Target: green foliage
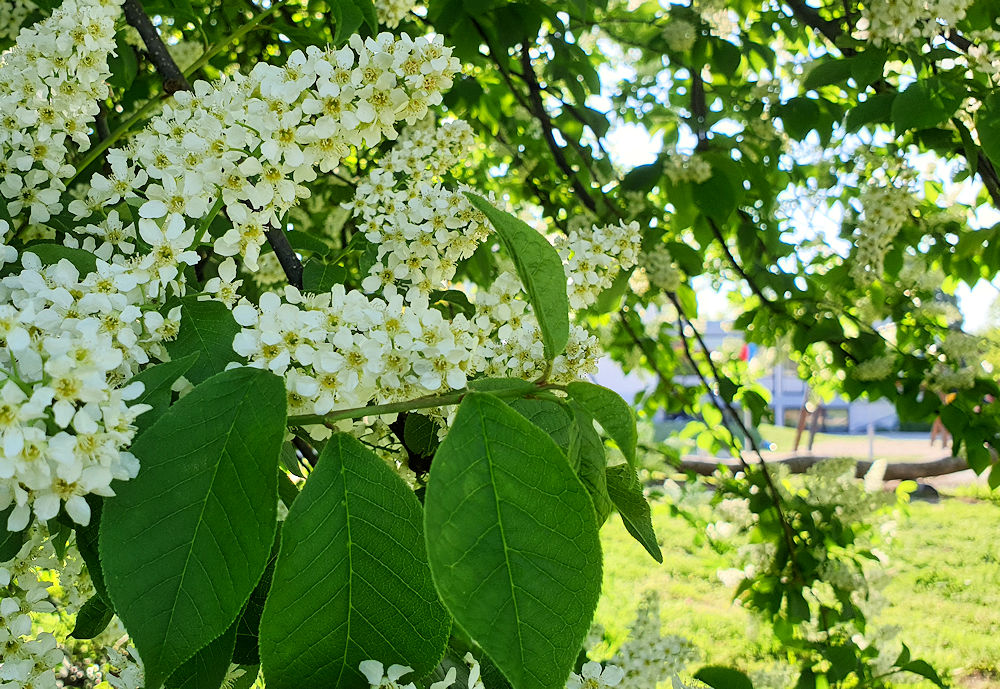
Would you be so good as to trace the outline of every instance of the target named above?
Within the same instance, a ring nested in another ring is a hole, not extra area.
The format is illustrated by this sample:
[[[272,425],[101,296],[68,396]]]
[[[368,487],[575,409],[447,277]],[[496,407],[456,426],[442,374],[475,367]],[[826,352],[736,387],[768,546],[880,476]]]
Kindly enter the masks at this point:
[[[729,668],[713,666],[707,666],[702,668],[695,674],[695,678],[703,682],[714,689],[753,689],[753,685],[749,678],[741,672]]]
[[[493,207],[488,201],[474,194],[465,193],[475,207],[484,213],[493,225],[516,266],[538,320],[547,359],[551,360],[564,350],[569,336],[568,301],[566,294],[566,278],[561,260],[553,247],[534,229],[522,221]]]
[[[132,378],[130,382],[141,382],[144,386],[143,394],[136,398],[136,402],[151,405],[151,409],[137,419],[136,426],[140,432],[146,428],[166,410],[172,399],[172,386],[176,380],[187,373],[201,356],[201,352],[194,352],[185,356],[147,368]]]
[[[591,500],[552,439],[521,416],[488,394],[469,394],[461,404],[453,428],[434,456],[425,502],[425,525],[429,562],[437,590],[460,628],[475,640],[516,689],[546,688],[561,684],[573,666],[592,618],[600,586],[601,556]]]
[[[166,689],[217,689],[222,683],[228,671],[236,637],[236,624],[234,623],[228,630],[205,646],[170,675],[165,684]]]
[[[74,628],[69,634],[78,639],[91,639],[99,635],[111,622],[114,612],[100,595],[95,595],[88,599],[78,611]]]
[[[18,553],[26,541],[27,535],[27,531],[23,531],[11,532],[7,530],[7,523],[14,506],[12,506],[4,510],[0,510],[0,562],[6,562],[13,559]]]
[[[167,343],[167,350],[173,359],[180,359],[195,354],[199,355],[184,375],[193,383],[198,384],[215,374],[222,372],[230,362],[239,360],[232,347],[233,339],[241,328],[235,321],[230,310],[223,304],[216,301],[199,301],[190,299],[183,302],[180,329],[176,339]]]
[[[144,467],[137,478],[117,486],[115,499],[108,502],[101,518],[100,547],[102,569],[115,611],[129,629],[144,662],[148,687],[157,687],[183,663],[231,627],[263,572],[273,542],[277,496],[277,461],[285,425],[285,394],[280,379],[265,371],[244,368],[214,375],[170,408],[140,438],[131,448]]]
[[[363,661],[371,659],[411,666],[420,677],[430,672],[443,654],[451,621],[435,593],[424,552],[421,508],[415,496],[385,463],[351,436],[339,433],[328,441],[299,498],[295,502],[282,529],[282,542],[270,592],[261,620],[261,659],[267,684],[274,688],[329,685],[364,688],[368,683],[357,667]]]
[[[634,469],[627,465],[617,465],[606,469],[606,482],[608,495],[615,508],[621,516],[625,528],[646,550],[657,562],[663,563],[663,556],[652,525],[650,508],[643,493],[643,489]]]
[[[596,420],[610,437],[616,442],[630,464],[635,464],[636,458],[637,430],[634,410],[615,392],[598,385],[587,382],[573,382],[567,385],[567,393]]]

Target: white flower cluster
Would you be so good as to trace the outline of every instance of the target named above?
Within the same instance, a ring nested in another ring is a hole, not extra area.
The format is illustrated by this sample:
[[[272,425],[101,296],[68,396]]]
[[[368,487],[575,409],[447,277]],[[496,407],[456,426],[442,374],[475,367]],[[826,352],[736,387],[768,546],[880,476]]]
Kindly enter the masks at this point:
[[[367,240],[376,247],[376,260],[362,284],[363,289],[370,293],[384,290],[387,298],[396,293],[399,284],[408,286],[407,302],[429,294],[432,290],[443,289],[455,274],[458,261],[469,257],[490,232],[484,214],[472,206],[462,192],[467,186],[454,191],[443,186],[442,177],[462,162],[463,156],[474,144],[472,129],[463,121],[450,121],[431,131],[417,127],[417,132],[404,137],[358,186],[354,201],[344,205],[352,212]]]
[[[0,58],[0,192],[7,201],[8,210],[12,218],[25,213],[31,223],[45,222],[61,210],[60,193],[66,189],[63,180],[74,174],[75,168],[66,162],[70,152],[89,149],[89,128],[99,110],[98,101],[108,98],[108,55],[114,51],[115,21],[120,13],[120,0],[68,0],[46,19],[33,27],[21,30],[13,48]]]
[[[364,41],[355,35],[345,47],[335,51],[310,48],[292,53],[283,67],[258,63],[248,75],[237,74],[216,84],[196,82],[191,92],[181,92],[128,148],[108,152],[111,177],[95,175],[87,201],[78,203],[75,210],[81,218],[92,210],[141,193],[146,199],[139,211],[141,217],[158,225],[174,251],[188,249],[194,241],[193,223],[206,217],[219,199],[234,227],[213,242],[215,253],[224,256],[242,255],[248,268],[255,269],[267,229],[281,227],[281,216],[300,199],[310,195],[304,184],[316,178],[316,169],[330,172],[353,147],[374,146],[385,138],[395,138],[397,121],[417,122],[439,100],[460,66],[438,37],[432,40],[384,33]]]
[[[401,20],[405,18],[414,7],[415,3],[411,0],[375,0],[375,9],[377,18],[379,23],[389,28],[393,28],[397,27]]]
[[[487,363],[483,372],[489,377],[510,377],[533,379],[544,372],[544,350],[539,326],[529,303],[523,299],[524,293],[523,286],[516,274],[505,272],[500,275],[488,289],[482,289],[475,294],[476,317],[488,318],[487,335],[482,342],[482,357]],[[554,359],[549,379],[555,382],[565,382],[596,372],[596,363],[601,355],[597,338],[581,327],[571,323],[568,343],[564,352]]]
[[[856,462],[850,458],[838,458],[820,462],[809,469],[804,478],[804,487],[811,503],[832,507],[837,518],[845,522],[867,522],[875,519],[878,514],[895,503],[895,495],[881,490],[881,478],[884,473],[884,465],[876,463],[864,481],[856,480]]]
[[[906,43],[916,39],[929,40],[953,28],[964,18],[969,7],[973,4],[973,0],[895,0],[888,2],[877,0],[869,0],[864,3],[861,19],[858,23],[859,37],[869,39],[877,45],[892,45]]]
[[[6,528],[17,532],[27,525],[32,509],[41,521],[55,517],[63,503],[73,520],[86,525],[91,517],[85,494],[113,495],[110,482],[134,477],[139,467],[135,459],[127,450],[135,431],[132,421],[149,406],[127,403],[142,392],[141,384],[119,387],[148,357],[145,351],[162,341],[165,320],[156,311],[140,311],[142,296],[133,277],[123,267],[100,262],[98,271],[82,277],[67,259],[46,267],[34,254],[27,252],[21,256],[22,271],[4,277],[0,286],[0,373],[5,378],[0,388],[0,510],[14,505]]]
[[[611,661],[624,671],[624,685],[632,689],[655,689],[660,682],[681,672],[700,655],[689,640],[676,635],[664,635],[661,631],[659,596],[655,591],[649,591],[644,596],[630,629],[629,637]]]
[[[17,556],[9,561],[0,563],[0,686],[4,689],[19,689],[30,687],[37,689],[57,689],[55,669],[63,663],[64,653],[57,645],[57,639],[49,632],[35,632],[33,616],[55,612],[48,590],[53,584],[42,576],[45,570],[60,569],[60,586],[72,590],[75,576],[80,572],[79,558],[68,558],[66,567],[62,566],[49,539],[42,528],[35,526]]]
[[[559,235],[554,244],[563,262],[569,283],[568,292],[570,308],[581,309],[593,303],[600,293],[609,288],[622,270],[629,270],[637,264],[642,238],[639,223],[634,221],[627,224],[623,220],[617,225],[597,226],[571,230],[568,235]]]
[[[482,366],[475,353],[484,335],[480,326],[460,313],[449,321],[423,298],[405,304],[400,294],[387,299],[369,298],[355,290],[348,292],[339,284],[330,292],[319,295],[303,295],[291,287],[286,287],[283,300],[273,293],[263,294],[257,307],[244,300],[232,312],[244,329],[233,342],[236,352],[248,358],[248,365],[267,369],[284,377],[289,396],[291,414],[325,414],[334,409],[363,406],[373,399],[379,403],[407,399],[447,388],[464,388],[468,375]]]
[[[697,154],[690,155],[681,153],[674,153],[667,156],[663,164],[664,173],[672,184],[692,183],[696,184],[707,181],[712,176],[712,169],[710,163],[701,156]]]
[[[583,664],[580,674],[571,672],[564,689],[610,689],[619,685],[625,677],[625,673],[622,668],[611,664],[604,666],[600,662],[590,661]]]
[[[643,268],[649,282],[658,288],[666,292],[675,292],[683,282],[683,277],[667,248],[663,244],[658,244],[649,251],[644,251],[640,256],[639,261]]]
[[[859,381],[869,381],[884,380],[894,373],[895,369],[896,359],[892,354],[886,354],[859,362],[848,371],[852,377]]]
[[[36,3],[31,0],[8,0],[0,5],[0,42],[9,41],[14,40],[19,32],[22,25],[30,12],[38,8]]]
[[[104,649],[110,659],[103,675],[104,680],[115,689],[141,689],[145,684],[144,668],[141,658],[133,645],[129,644],[119,648],[111,646]]]
[[[397,664],[390,665],[387,669],[379,660],[367,660],[360,663],[359,669],[366,678],[373,689],[416,689],[416,685],[412,683],[402,684],[402,677],[413,671],[411,667]],[[455,684],[456,672],[455,668],[451,668],[443,680],[431,684],[429,689],[447,689]],[[481,689],[482,684],[478,682],[478,662],[475,666],[475,681],[471,673],[468,685],[468,689]]]
[[[884,272],[884,259],[891,246],[893,240],[905,223],[911,219],[911,214],[917,206],[917,201],[906,184],[887,183],[882,185],[872,184],[864,186],[860,192],[859,199],[863,209],[863,214],[858,224],[855,244],[856,252],[850,260],[850,275],[861,285],[868,285],[881,278]]]
[[[693,47],[697,37],[696,28],[692,23],[686,20],[677,18],[673,18],[662,28],[662,36],[668,47],[675,52],[684,53],[688,51]]]
[[[610,689],[619,685],[624,677],[622,669],[613,665],[602,666],[601,663],[591,661],[584,664],[580,674],[571,672],[564,689]],[[373,689],[416,689],[416,685],[412,683],[402,684],[402,678],[413,671],[411,667],[395,664],[386,668],[380,661],[366,660],[359,664],[359,669],[366,678]],[[464,659],[470,671],[466,683],[467,689],[487,689],[482,680],[480,663],[468,652]],[[443,679],[431,684],[429,689],[448,689],[456,685],[457,670],[452,666]]]
[[[983,363],[990,350],[990,344],[987,339],[966,333],[958,330],[948,332],[939,344],[933,348],[937,358],[928,376],[927,384],[930,389],[942,393],[947,393],[973,388],[976,378],[984,375]]]

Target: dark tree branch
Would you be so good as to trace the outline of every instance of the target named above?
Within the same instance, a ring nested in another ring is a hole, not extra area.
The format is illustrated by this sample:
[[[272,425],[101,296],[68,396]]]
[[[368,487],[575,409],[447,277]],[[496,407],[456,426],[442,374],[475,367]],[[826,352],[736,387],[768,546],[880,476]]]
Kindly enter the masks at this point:
[[[704,83],[700,73],[691,67],[691,116],[689,122],[697,137],[698,142],[696,147],[696,151],[704,151],[708,149],[707,124],[707,108]]]
[[[110,136],[110,131],[107,120],[107,109],[103,102],[99,101],[98,102],[99,111],[95,120],[95,127],[98,138],[102,141],[108,139]]]
[[[183,73],[170,55],[157,30],[153,25],[139,0],[125,0],[123,10],[126,21],[138,31],[146,47],[147,53],[156,70],[161,76],[165,92],[171,94],[179,91],[190,90],[190,86]]]
[[[289,242],[287,236],[281,228],[271,227],[265,231],[265,235],[277,258],[285,274],[289,284],[299,289],[303,289],[303,264]]]
[[[816,9],[809,6],[802,0],[785,0],[784,4],[791,8],[794,17],[820,34],[832,43],[836,44],[837,39],[842,35],[843,29],[838,21],[824,19]],[[849,56],[857,52],[852,49],[843,49],[844,54]]]
[[[965,460],[959,457],[949,456],[938,459],[921,462],[892,462],[887,465],[883,480],[913,480],[921,478],[946,475],[969,469]],[[742,465],[731,462],[723,462],[684,457],[674,466],[683,471],[688,471],[705,476],[711,475],[721,466],[735,470],[740,469]],[[816,464],[831,458],[820,456],[805,455],[772,460],[766,462],[771,465],[783,465],[791,474],[802,474]],[[872,468],[872,461],[857,461],[856,478],[862,478]]]
[[[750,468],[736,444],[734,434],[725,420],[727,412],[740,431],[746,438],[758,460],[757,464],[771,495],[776,514],[781,525],[788,554],[788,562],[797,576],[801,576],[795,558],[796,547],[795,536],[781,503],[781,495],[775,484],[755,438],[743,422],[738,413],[729,401],[716,395],[713,387],[709,385],[693,357],[689,343],[684,333],[685,326],[690,327],[704,355],[707,364],[716,383],[721,382],[722,377],[711,358],[711,352],[698,331],[685,314],[675,294],[666,293],[678,313],[678,327],[686,357],[707,389],[714,406],[722,412],[723,421],[733,438],[733,446],[736,451],[736,458],[742,467],[749,472]]]
[[[596,214],[596,204],[577,177],[575,172],[567,160],[564,152],[554,138],[552,121],[545,110],[541,95],[541,89],[532,65],[528,43],[525,41],[522,46],[521,60],[523,71],[523,76],[529,89],[530,109],[542,126],[543,135],[557,165],[570,181],[572,187],[577,197],[591,212]]]

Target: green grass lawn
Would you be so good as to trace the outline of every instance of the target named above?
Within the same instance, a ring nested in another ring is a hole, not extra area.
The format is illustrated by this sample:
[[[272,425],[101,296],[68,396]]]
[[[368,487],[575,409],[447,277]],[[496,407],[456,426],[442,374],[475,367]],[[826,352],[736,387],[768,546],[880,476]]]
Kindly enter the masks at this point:
[[[893,579],[885,593],[892,603],[879,622],[901,627],[901,636],[916,656],[926,659],[959,687],[970,689],[1000,689],[1000,502],[947,499],[938,504],[914,503],[900,520],[895,540],[889,550]],[[653,588],[661,594],[663,631],[687,636],[702,650],[704,663],[729,664],[754,671],[772,664],[777,650],[772,639],[755,624],[749,613],[731,604],[731,592],[717,580],[716,570],[728,565],[726,559],[698,541],[698,532],[680,518],[671,517],[665,504],[655,504],[654,521],[666,562],[659,566],[628,535],[617,516],[604,528],[605,566],[604,594],[598,608],[597,621],[605,627],[613,648],[623,640],[643,592]],[[931,687],[928,683],[908,686]]]

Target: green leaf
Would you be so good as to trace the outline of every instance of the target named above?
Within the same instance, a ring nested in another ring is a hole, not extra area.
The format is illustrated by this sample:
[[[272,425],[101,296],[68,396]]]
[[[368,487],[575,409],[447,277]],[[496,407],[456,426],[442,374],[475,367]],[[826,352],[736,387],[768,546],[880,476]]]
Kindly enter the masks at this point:
[[[695,679],[700,680],[714,689],[753,689],[753,685],[750,679],[743,673],[730,668],[715,666],[707,666],[702,668],[694,675]]]
[[[781,118],[784,129],[793,139],[802,140],[810,131],[816,127],[820,117],[820,110],[816,101],[805,97],[796,97],[778,106],[777,110]]]
[[[77,639],[92,639],[104,631],[111,622],[114,612],[99,595],[94,595],[83,604],[77,614],[75,625],[69,635]]]
[[[200,353],[195,353],[147,368],[132,378],[129,382],[141,382],[145,385],[143,393],[131,404],[143,403],[149,405],[153,408],[136,418],[135,425],[140,433],[152,424],[169,406],[173,394],[171,387],[176,380],[187,373],[199,358]]]
[[[24,248],[23,253],[34,253],[44,265],[55,265],[61,260],[67,260],[75,266],[79,272],[81,278],[90,273],[96,271],[96,257],[93,253],[81,249],[66,247],[55,243],[31,243]]]
[[[481,378],[475,380],[469,381],[468,385],[469,389],[475,390],[481,392],[518,391],[522,391],[526,395],[536,390],[536,385],[532,382],[517,378]]]
[[[869,46],[862,52],[857,54],[851,62],[851,74],[860,88],[864,88],[882,78],[887,55],[887,50],[883,48],[877,48]]]
[[[993,110],[980,109],[977,115],[977,130],[983,151],[991,161],[1000,165],[1000,113]]]
[[[546,433],[568,457],[575,439],[574,432],[573,419],[566,405],[553,400],[543,399],[516,399],[508,401],[509,406]],[[575,471],[578,466],[579,456],[570,459]]]
[[[233,317],[231,312],[223,303],[216,301],[205,301],[187,300],[183,303],[180,329],[176,339],[165,344],[172,359],[179,359],[194,353],[200,353],[199,357],[186,372],[186,377],[196,385],[213,375],[223,371],[229,362],[240,361],[233,348],[234,337],[242,330]]]
[[[738,191],[734,185],[734,179],[725,169],[717,165],[713,165],[711,177],[705,181],[692,185],[692,196],[695,204],[702,213],[720,223],[725,222],[736,208],[738,203]]]
[[[629,288],[629,282],[632,275],[632,270],[620,271],[610,286],[599,294],[592,306],[588,307],[588,312],[595,314],[602,314],[617,311],[620,307],[624,296]]]
[[[546,358],[551,360],[565,349],[569,335],[568,300],[566,290],[567,281],[561,260],[554,247],[537,231],[522,221],[507,213],[494,208],[486,199],[471,193],[464,193],[473,205],[485,214],[497,231],[508,253],[515,263],[518,274],[525,287],[539,324]]]
[[[337,284],[343,283],[347,275],[346,269],[342,266],[325,262],[317,258],[311,258],[303,265],[303,290],[307,292],[320,293],[329,292]]]
[[[260,580],[251,595],[235,627],[235,642],[232,654],[232,662],[243,665],[260,665],[259,647],[260,623],[267,597],[273,581],[274,570],[280,545],[281,527],[277,531],[271,557]]]
[[[416,413],[408,413],[406,417],[403,429],[403,440],[407,449],[421,456],[428,457],[432,456],[439,444],[438,433],[440,427],[438,423],[426,416]]]
[[[634,466],[636,462],[637,431],[635,413],[625,400],[614,391],[593,383],[578,381],[567,384],[566,391],[578,403],[601,425],[604,430],[616,443],[628,462]]]
[[[16,506],[12,505],[6,509],[0,512],[0,563],[9,561],[15,558],[26,541],[28,534],[28,528],[17,532],[11,532],[7,530],[7,521]]]
[[[236,638],[236,624],[234,623],[227,631],[201,649],[173,673],[164,685],[169,689],[219,689],[228,672]]]
[[[86,497],[91,508],[91,520],[87,526],[76,526],[76,545],[87,567],[88,572],[97,594],[103,598],[106,603],[110,604],[111,600],[107,592],[99,555],[99,529],[103,511],[104,498],[94,495]]]
[[[326,256],[333,252],[333,247],[321,238],[303,231],[296,230],[292,230],[285,233],[290,246],[298,251],[307,251],[320,256]],[[334,264],[338,262],[333,261]]]
[[[608,495],[621,517],[626,530],[636,539],[657,562],[662,563],[663,557],[652,524],[650,507],[644,495],[642,485],[632,467],[626,464],[606,468],[606,479]]]
[[[57,517],[48,521],[49,535],[49,539],[52,544],[55,551],[56,555],[60,560],[65,558],[68,547],[68,541],[73,530],[70,525],[62,521]]]
[[[608,494],[606,474],[607,463],[605,446],[595,428],[592,416],[580,405],[574,401],[569,404],[572,410],[573,424],[572,428],[577,440],[574,444],[579,456],[577,472],[578,476],[587,489],[593,503],[598,526],[605,523],[612,510],[612,504]]]
[[[947,686],[939,676],[935,669],[928,663],[923,660],[917,659],[909,662],[901,667],[902,670],[916,674],[927,679],[939,687],[943,689]]]
[[[475,315],[475,306],[470,302],[466,293],[460,290],[448,289],[450,290],[436,290],[431,292],[429,296],[429,302],[433,304],[438,301],[447,305],[470,318]]]
[[[949,84],[937,78],[932,77],[914,82],[894,98],[892,105],[892,118],[897,134],[909,130],[929,129],[936,126],[951,117],[961,102],[961,96],[957,94]]]
[[[108,84],[114,88],[128,89],[133,83],[138,72],[138,64],[134,49],[126,42],[124,33],[120,33],[115,37],[116,55],[108,55],[108,66],[111,71],[111,75],[108,79]]]
[[[591,499],[553,441],[514,410],[490,395],[471,393],[461,402],[453,427],[439,448],[431,469],[425,500],[425,529],[430,567],[438,591],[459,626],[477,643],[517,689],[546,689],[563,685],[576,660],[596,607],[601,581],[601,551]]]
[[[281,379],[266,371],[252,368],[238,368],[213,376],[176,403],[131,446],[142,467],[134,480],[114,484],[117,495],[105,503],[100,530],[100,555],[107,587],[114,605],[143,658],[148,688],[154,689],[193,654],[226,631],[242,609],[261,576],[272,548],[276,521],[278,457],[285,432],[286,396]]]
[[[803,83],[804,91],[814,90],[826,85],[843,82],[852,76],[852,70],[853,60],[849,58],[835,58],[820,62],[816,62],[810,67]]]
[[[311,687],[367,687],[367,682],[357,667],[364,660],[377,659],[387,665],[397,663],[412,666],[417,677],[428,674],[443,656],[451,623],[433,588],[423,543],[420,503],[404,482],[386,463],[348,434],[336,434],[328,442],[284,524],[273,584],[260,623],[260,646],[262,663],[268,689]]]
[[[333,40],[334,45],[340,45],[352,34],[357,33],[363,22],[367,23],[373,32],[377,29],[377,21],[372,0],[336,0],[328,4],[335,23],[335,34]]]

